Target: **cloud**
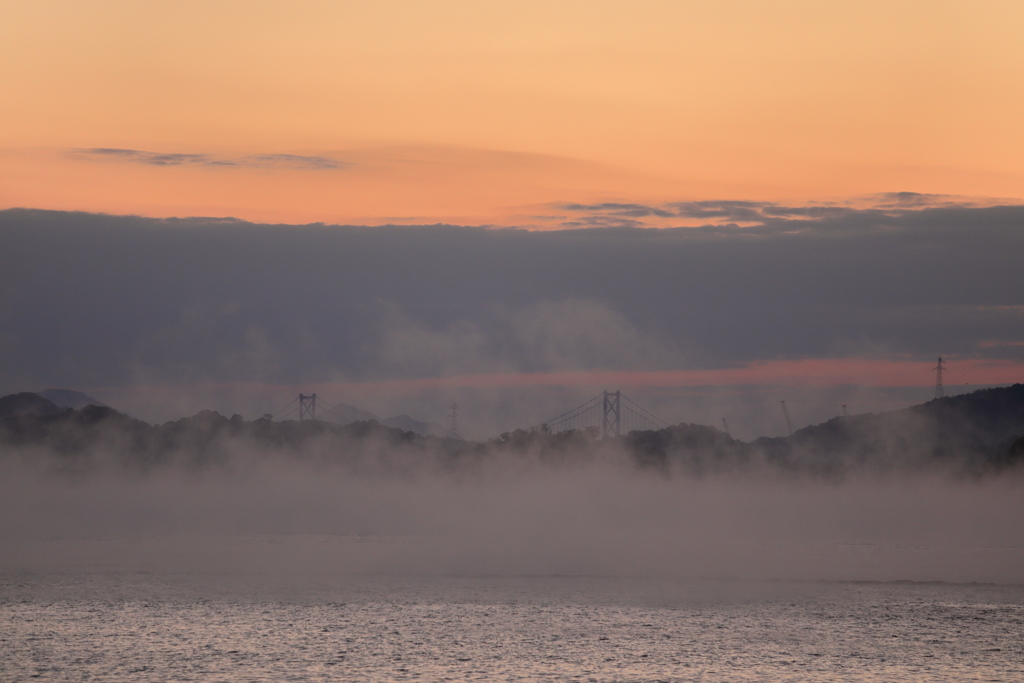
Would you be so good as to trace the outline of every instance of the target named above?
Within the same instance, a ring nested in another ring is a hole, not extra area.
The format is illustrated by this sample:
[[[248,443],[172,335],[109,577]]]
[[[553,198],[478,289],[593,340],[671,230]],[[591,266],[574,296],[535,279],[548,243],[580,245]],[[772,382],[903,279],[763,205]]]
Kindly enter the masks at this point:
[[[648,217],[656,217],[665,218],[675,216],[674,212],[669,210],[640,204],[614,203],[582,204],[570,203],[556,206],[558,209],[583,214],[573,220],[563,220],[560,224],[564,227],[644,227],[645,223],[640,219]]]
[[[505,372],[555,372],[614,368],[645,370],[677,366],[684,361],[678,351],[636,329],[624,315],[597,301],[570,298],[557,301],[543,300],[513,311],[497,306],[476,316],[474,320],[458,319],[440,328],[417,322],[402,314],[397,304],[384,305],[379,362],[407,376],[420,377],[441,377],[470,374]]]
[[[891,208],[809,207],[723,202],[687,207],[732,218],[755,211],[761,222],[740,227],[726,223],[653,230],[613,227],[537,232],[452,226],[280,226],[205,219],[156,219],[28,210],[0,211],[0,346],[11,361],[0,366],[0,390],[113,387],[147,384],[253,383],[282,386],[338,381],[366,383],[473,374],[579,371],[704,370],[747,367],[750,363],[860,357],[928,363],[940,354],[952,364],[987,361],[1024,363],[1024,320],[1019,255],[1024,252],[1024,206]],[[643,205],[605,205],[608,215],[644,213]]]
[[[735,201],[699,201],[697,202],[686,202],[670,204],[675,210],[676,215],[682,217],[708,219],[724,219],[731,222],[762,221],[760,210],[773,205],[761,202]]]
[[[957,202],[955,197],[949,195],[933,194],[925,194],[913,192],[890,192],[875,195],[878,207],[919,208],[962,204]]]
[[[231,157],[220,157],[204,153],[164,153],[115,148],[74,149],[71,154],[77,158],[93,161],[120,161],[155,166],[192,166],[254,168],[272,168],[314,170],[343,168],[351,164],[319,155],[303,155],[270,153]]]
[[[982,203],[955,196],[906,192],[894,192],[874,195],[844,204],[812,204],[800,206],[788,206],[772,202],[731,200],[712,200],[668,203],[655,205],[620,203],[558,204],[555,208],[572,213],[571,218],[560,223],[564,227],[671,227],[675,218],[675,225],[692,225],[694,221],[703,221],[706,226],[738,224],[750,227],[794,229],[794,220],[838,220],[846,218],[862,219],[868,216],[900,217],[907,212],[931,208],[980,208]]]

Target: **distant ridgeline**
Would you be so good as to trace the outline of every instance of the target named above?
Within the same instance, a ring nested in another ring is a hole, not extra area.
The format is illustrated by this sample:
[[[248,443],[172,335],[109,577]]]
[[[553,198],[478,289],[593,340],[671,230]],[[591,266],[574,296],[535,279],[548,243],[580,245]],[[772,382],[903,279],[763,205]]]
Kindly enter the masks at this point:
[[[770,471],[832,478],[855,472],[941,472],[978,475],[1016,470],[1024,463],[1024,383],[938,399],[900,411],[839,417],[795,432],[792,436],[742,442],[711,426],[681,424],[655,431],[636,431],[620,437],[600,439],[595,429],[551,434],[541,430],[517,430],[483,443],[424,435],[367,420],[341,425],[315,420],[274,422],[267,419],[249,421],[208,411],[160,425],[150,425],[103,406],[64,407],[38,394],[24,393],[0,397],[0,459],[28,461],[76,471],[112,466],[141,471],[173,466],[197,468],[242,467],[260,461],[285,459],[348,466],[355,470],[446,470],[478,465],[504,457],[563,463],[600,458],[629,458],[636,466],[663,473],[696,476],[719,473]]]

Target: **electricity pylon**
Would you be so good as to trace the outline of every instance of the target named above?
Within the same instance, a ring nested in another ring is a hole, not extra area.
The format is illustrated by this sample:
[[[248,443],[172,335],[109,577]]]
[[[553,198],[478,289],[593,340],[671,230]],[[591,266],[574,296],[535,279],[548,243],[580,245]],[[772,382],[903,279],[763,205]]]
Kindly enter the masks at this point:
[[[451,407],[451,411],[448,416],[449,418],[449,437],[457,439],[461,438],[459,431],[459,408],[457,403],[453,403]]]

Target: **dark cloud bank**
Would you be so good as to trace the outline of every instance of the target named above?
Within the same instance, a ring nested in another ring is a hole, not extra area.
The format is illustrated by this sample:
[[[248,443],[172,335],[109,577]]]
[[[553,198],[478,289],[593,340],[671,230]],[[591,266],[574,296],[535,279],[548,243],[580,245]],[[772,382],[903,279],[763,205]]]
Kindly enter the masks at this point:
[[[235,382],[288,384],[430,377],[472,373],[615,369],[717,368],[763,359],[850,356],[1020,359],[1024,353],[1024,302],[1019,254],[1024,253],[1024,207],[919,206],[921,195],[892,195],[877,208],[861,210],[831,207],[789,208],[754,202],[700,202],[653,209],[637,205],[578,207],[580,213],[663,211],[745,223],[659,230],[596,228],[545,232],[438,225],[373,227],[261,225],[228,219],[156,219],[28,210],[0,211],[0,354],[0,391]],[[534,423],[589,396],[559,396],[541,407],[536,400],[491,400],[487,412],[511,416],[505,421],[474,418],[492,433]],[[775,422],[758,423],[753,435],[781,429],[777,395],[766,401]],[[254,417],[278,405],[212,406]],[[368,408],[387,414],[413,411],[413,407]],[[831,412],[852,397],[828,397]],[[829,415],[819,410],[796,422],[804,424]],[[442,422],[442,408],[418,418]],[[724,411],[700,418],[718,424]],[[330,397],[359,405],[360,397]]]
[[[862,346],[923,358],[945,355],[1021,358],[1024,347],[999,343],[1024,340],[1024,294],[1019,257],[1024,251],[1024,207],[845,212],[841,217],[774,221],[757,228],[714,227],[658,230],[602,229],[538,232],[443,226],[276,226],[215,219],[166,220],[10,209],[0,213],[0,331],[5,355],[19,358],[16,366],[5,365],[0,383],[32,381],[48,384],[99,384],[132,380],[133,367],[146,367],[180,379],[306,381],[337,370],[354,379],[431,375],[471,361],[451,358],[461,340],[477,354],[476,365],[457,369],[539,371],[595,367],[666,367],[686,358],[688,367],[717,367],[763,358],[825,357]],[[578,357],[558,351],[559,333],[547,319],[577,314],[592,335],[637,333],[637,340],[653,339],[659,348],[616,350],[615,357],[596,340],[579,346]],[[381,356],[382,334],[396,347],[403,328],[437,335],[435,353],[393,348],[394,357]],[[273,363],[261,368],[241,356],[262,344]],[[589,303],[590,311],[541,308],[567,301]],[[527,339],[532,324],[538,339]]]

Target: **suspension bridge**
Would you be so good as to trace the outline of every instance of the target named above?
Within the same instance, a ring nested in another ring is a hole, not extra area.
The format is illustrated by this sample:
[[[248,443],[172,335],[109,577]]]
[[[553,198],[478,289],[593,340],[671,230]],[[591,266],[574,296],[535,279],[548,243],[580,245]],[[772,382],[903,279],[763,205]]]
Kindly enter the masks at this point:
[[[301,393],[288,404],[273,414],[265,414],[266,418],[285,420],[292,418],[296,418],[301,421],[307,419],[317,419],[318,407],[322,416],[329,413],[336,408],[322,399],[318,399],[316,392],[306,396]]]
[[[603,438],[614,437],[633,431],[661,429],[670,426],[667,422],[645,409],[620,391],[611,392],[606,390],[576,407],[530,428],[552,433],[568,432],[573,430],[598,429]],[[275,420],[297,419],[301,420],[331,419],[331,412],[337,408],[314,394],[300,394],[288,404],[273,414],[264,414],[265,418]],[[450,423],[450,435],[459,439],[458,416],[458,405],[454,403],[449,417]]]
[[[642,407],[620,391],[610,392],[606,390],[573,409],[547,420],[536,427],[554,433],[598,427],[603,438],[612,437],[638,430],[655,430],[669,427],[668,423]]]

